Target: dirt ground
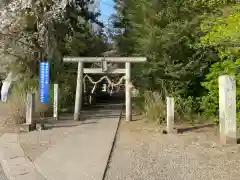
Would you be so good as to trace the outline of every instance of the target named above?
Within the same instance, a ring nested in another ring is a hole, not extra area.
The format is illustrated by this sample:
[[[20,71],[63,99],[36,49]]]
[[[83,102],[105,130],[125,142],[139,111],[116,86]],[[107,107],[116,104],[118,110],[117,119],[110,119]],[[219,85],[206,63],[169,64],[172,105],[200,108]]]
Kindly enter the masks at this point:
[[[0,137],[2,135],[4,131],[4,127],[5,121],[7,117],[7,112],[6,114],[7,110],[6,112],[6,106],[2,103],[0,101]]]
[[[11,120],[11,116],[9,114],[9,107],[10,109],[9,105],[4,103],[0,102],[0,136],[4,133],[12,133],[17,131],[14,121]]]
[[[116,142],[105,178],[105,180],[170,180],[174,179],[183,180],[238,180],[240,175],[240,145],[226,145],[224,146],[219,143],[218,132],[217,128],[213,127],[202,128],[197,130],[191,131],[176,135],[162,134],[162,128],[153,124],[147,124],[140,120],[128,123],[122,121],[118,134]]]
[[[5,120],[7,116],[7,112],[6,109],[7,109],[6,105],[1,102],[0,103],[0,126],[2,126],[4,122],[4,120]]]

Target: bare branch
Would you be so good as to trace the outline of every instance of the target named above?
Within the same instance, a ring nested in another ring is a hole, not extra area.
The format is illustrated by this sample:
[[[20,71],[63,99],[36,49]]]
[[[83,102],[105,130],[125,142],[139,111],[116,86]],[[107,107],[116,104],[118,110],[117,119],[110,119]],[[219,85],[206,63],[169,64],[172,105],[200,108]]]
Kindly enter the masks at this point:
[[[20,43],[30,48],[35,50],[39,50],[39,48],[36,48],[36,47],[26,43],[27,42],[20,41],[22,40],[13,40]],[[11,36],[13,35],[7,34],[5,34],[0,32],[0,35],[4,36],[8,36],[10,40],[11,39],[13,38]]]

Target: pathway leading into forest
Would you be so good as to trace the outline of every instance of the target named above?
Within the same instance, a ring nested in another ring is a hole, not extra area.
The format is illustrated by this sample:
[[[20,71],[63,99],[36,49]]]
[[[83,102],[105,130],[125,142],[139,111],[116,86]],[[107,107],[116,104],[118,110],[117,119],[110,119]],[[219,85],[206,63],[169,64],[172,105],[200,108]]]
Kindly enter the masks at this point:
[[[68,117],[64,117],[54,123],[50,120],[48,126],[48,130],[38,132],[36,131],[19,135],[12,133],[6,133],[0,137],[0,161],[9,180],[77,180],[81,179],[88,180],[102,180],[107,164],[112,147],[119,122],[121,112],[122,108],[116,109],[117,108],[109,109],[104,109],[89,111],[85,113],[83,119],[86,119],[82,122],[77,122]]]
[[[222,146],[218,140],[216,128],[206,128],[180,134],[165,135],[161,133],[159,126],[144,123],[143,121],[135,121],[126,123],[123,119],[119,128],[115,146],[105,175],[104,180],[170,180],[174,179],[185,180],[238,180],[240,176],[240,145],[230,145]],[[0,136],[0,157],[3,168],[10,180],[77,180],[81,179],[88,180],[102,180],[112,146],[119,121],[120,110],[112,109],[102,109],[98,111],[94,110],[84,114],[82,118],[86,119],[83,123],[74,121],[69,116],[63,117],[58,121],[52,121],[48,125],[48,129],[40,132],[36,131],[18,135],[10,133]],[[7,180],[2,178],[0,174],[0,180]],[[3,171],[0,166],[0,173]]]

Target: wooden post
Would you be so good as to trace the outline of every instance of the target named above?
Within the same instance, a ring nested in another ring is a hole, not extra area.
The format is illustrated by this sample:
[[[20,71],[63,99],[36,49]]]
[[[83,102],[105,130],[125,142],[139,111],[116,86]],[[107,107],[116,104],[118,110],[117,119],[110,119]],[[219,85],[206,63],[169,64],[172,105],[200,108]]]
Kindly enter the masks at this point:
[[[53,118],[56,120],[58,120],[58,107],[59,93],[59,88],[58,84],[54,84],[54,96],[53,111]]]
[[[236,84],[235,77],[226,75],[223,75],[219,77],[219,108],[220,134],[220,138],[221,142],[225,144],[232,143],[237,143],[237,136],[236,115]]]
[[[82,96],[83,86],[82,88],[83,84],[83,62],[78,62],[78,66],[77,79],[76,92],[75,101],[74,116],[74,120],[79,120],[80,111],[82,106]]]
[[[126,110],[126,121],[131,121],[132,119],[132,98],[131,100],[132,96],[131,83],[131,64],[130,62],[126,62],[125,65],[126,72],[125,75],[125,88],[126,88],[125,92],[125,96]]]
[[[170,97],[167,97],[167,132],[169,133],[173,133],[174,131],[174,98]]]

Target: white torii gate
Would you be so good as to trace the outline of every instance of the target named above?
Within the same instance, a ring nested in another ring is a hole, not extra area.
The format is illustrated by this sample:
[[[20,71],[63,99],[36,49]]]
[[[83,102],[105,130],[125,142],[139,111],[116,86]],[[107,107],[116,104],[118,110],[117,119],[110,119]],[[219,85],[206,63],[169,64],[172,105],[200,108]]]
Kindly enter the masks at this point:
[[[82,104],[83,82],[83,75],[84,73],[99,74],[105,73],[114,74],[125,74],[125,93],[126,115],[126,121],[131,121],[132,119],[132,100],[131,102],[132,95],[131,86],[132,88],[131,77],[131,63],[144,62],[146,62],[146,57],[64,57],[63,60],[65,62],[74,62],[78,63],[77,83],[76,88],[75,104],[74,113],[74,120],[79,120],[79,117]],[[102,62],[102,68],[83,68],[83,63],[85,62],[87,63]],[[112,69],[108,69],[108,65],[107,64],[108,62],[115,63],[125,63],[125,68]]]

